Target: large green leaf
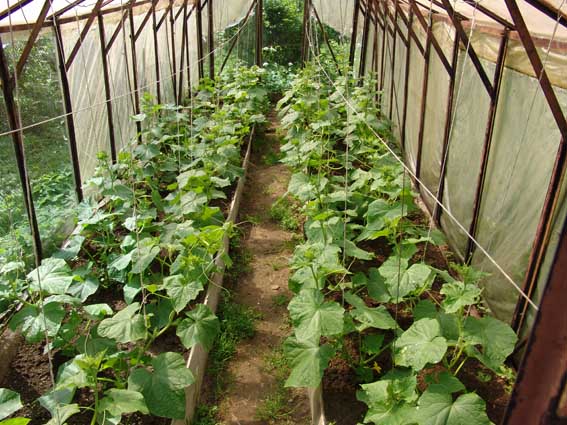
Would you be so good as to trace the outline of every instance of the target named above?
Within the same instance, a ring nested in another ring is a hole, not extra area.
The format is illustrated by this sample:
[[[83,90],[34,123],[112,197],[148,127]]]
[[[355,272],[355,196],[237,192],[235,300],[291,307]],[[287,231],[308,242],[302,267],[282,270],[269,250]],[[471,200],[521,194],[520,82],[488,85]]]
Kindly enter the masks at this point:
[[[179,313],[186,307],[189,302],[195,299],[204,288],[201,279],[206,278],[201,271],[198,271],[198,276],[187,276],[179,274],[173,275],[165,278],[162,285],[165,287],[167,295],[171,298],[175,311]],[[199,279],[199,278],[202,274],[204,276]]]
[[[72,416],[80,412],[79,404],[72,403],[74,404],[66,404],[57,406],[52,415],[52,419],[44,425],[60,425],[65,424],[68,419]]]
[[[294,337],[289,337],[284,344],[284,350],[288,359],[290,359],[292,370],[285,384],[286,387],[302,387],[315,388],[320,384],[323,374],[335,352],[334,348],[327,344],[320,346],[318,342],[308,341],[299,341]]]
[[[99,409],[102,411],[108,411],[113,416],[117,416],[128,413],[139,412],[147,415],[149,411],[144,400],[144,396],[140,392],[131,390],[112,388],[105,392],[105,397],[99,401]]]
[[[143,273],[148,267],[154,259],[160,252],[160,248],[155,242],[152,238],[146,238],[141,240],[139,244],[132,252],[132,267],[131,272],[137,274]]]
[[[311,340],[317,342],[321,336],[330,336],[342,333],[344,321],[343,318],[344,310],[337,302],[325,302],[322,293],[316,289],[303,289],[300,294],[294,297],[289,304],[288,308],[295,330],[295,334],[298,340]]]
[[[441,329],[438,321],[434,319],[424,318],[413,323],[411,327],[402,334],[394,343],[395,361],[397,365],[411,367],[417,371],[423,369],[428,362],[434,364],[441,361],[447,349],[447,342],[445,338],[441,336]]]
[[[310,183],[310,180],[308,175],[301,173],[296,173],[291,176],[288,187],[288,191],[302,202],[306,202],[313,198],[315,190],[314,185]]]
[[[396,322],[384,306],[380,306],[373,308],[367,306],[361,298],[349,292],[345,294],[345,299],[354,309],[350,311],[351,316],[358,322],[357,328],[360,332],[368,328],[389,329],[393,329],[397,326]]]
[[[361,391],[357,391],[357,398],[368,405],[368,410],[366,414],[364,422],[369,423],[392,425],[407,425],[415,423],[414,417],[415,411],[414,404],[417,398],[416,390],[417,380],[416,375],[409,370],[404,370],[394,369],[388,373],[381,379],[373,383],[361,385]]]
[[[46,338],[46,330],[48,336],[53,337],[58,333],[62,321],[65,316],[65,311],[62,305],[57,302],[51,302],[44,305],[42,310],[41,306],[31,305],[27,306],[13,316],[10,322],[11,329],[14,330],[19,328],[24,335],[27,341],[31,343],[36,343]]]
[[[35,291],[40,291],[40,287],[44,293],[53,294],[62,294],[66,293],[73,280],[73,276],[70,269],[65,260],[56,258],[46,258],[39,267],[30,272],[27,276],[30,281],[30,288]]]
[[[367,285],[368,294],[376,301],[385,303],[390,301],[391,297],[387,288],[385,284],[385,280],[377,268],[369,268],[369,275]]]
[[[186,314],[187,318],[181,321],[177,328],[177,334],[183,344],[186,348],[190,348],[197,344],[201,344],[206,350],[210,350],[213,344],[215,338],[220,330],[220,323],[218,318],[208,307],[203,304],[198,304],[195,308]]]
[[[77,281],[73,281],[73,282],[68,289],[67,293],[79,299],[83,302],[91,295],[95,293],[98,289],[100,284],[97,278],[93,276],[86,276],[85,278],[81,278]]]
[[[467,348],[468,354],[474,356],[488,367],[496,371],[513,351],[517,340],[517,336],[509,325],[499,320],[489,316],[478,318],[469,316],[465,321],[464,330],[464,336],[467,343],[470,344]],[[473,346],[475,345],[482,345],[482,352]]]
[[[9,416],[23,407],[20,399],[20,395],[16,392],[5,388],[0,388],[0,419],[3,419]]]
[[[13,418],[0,421],[0,425],[27,425],[30,421],[31,423],[31,419],[23,418],[19,417],[17,418]]]
[[[466,284],[459,281],[455,281],[450,283],[445,283],[442,287],[440,291],[445,297],[441,304],[446,313],[454,313],[466,306],[476,304],[480,298],[481,290],[476,284]]]
[[[144,396],[145,401],[151,413],[158,416],[177,419],[183,419],[185,416],[185,394],[184,389],[188,386],[194,383],[194,378],[190,370],[186,368],[185,362],[183,358],[180,354],[170,352],[161,354],[152,360],[153,371],[143,368],[135,369],[130,375],[128,382],[128,388],[136,391],[140,391]]]
[[[144,338],[146,334],[146,330],[143,316],[139,314],[140,304],[136,302],[128,306],[114,315],[114,316],[103,320],[99,325],[98,332],[100,336],[109,338],[122,343],[132,342]]]
[[[419,425],[490,425],[491,423],[485,412],[485,402],[476,394],[470,393],[459,396],[454,402],[451,393],[432,391],[428,390],[419,398],[416,414],[416,419],[418,419]]]
[[[380,273],[385,279],[385,283],[392,301],[399,302],[409,294],[419,288],[432,284],[434,277],[433,271],[429,266],[420,263],[414,264],[408,267],[408,260],[402,257],[392,256],[382,264],[379,269]]]

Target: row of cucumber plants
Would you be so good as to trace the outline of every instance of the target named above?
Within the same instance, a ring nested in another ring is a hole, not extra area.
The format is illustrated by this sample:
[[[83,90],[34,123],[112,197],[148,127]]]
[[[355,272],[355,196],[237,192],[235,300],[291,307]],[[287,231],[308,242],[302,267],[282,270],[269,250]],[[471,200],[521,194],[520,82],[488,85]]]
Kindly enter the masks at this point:
[[[3,265],[0,278],[0,302],[4,308],[15,303],[23,307],[10,318],[9,327],[21,331],[28,343],[38,343],[48,338],[49,349],[68,358],[56,372],[55,387],[37,400],[52,416],[50,424],[62,424],[75,414],[90,415],[90,424],[117,424],[123,422],[122,415],[134,413],[181,419],[185,417],[185,388],[195,382],[191,371],[186,369],[183,354],[175,352],[160,352],[159,337],[165,334],[176,334],[180,343],[188,349],[199,343],[210,350],[219,329],[219,321],[210,309],[200,302],[215,270],[215,260],[220,254],[228,264],[231,260],[222,250],[224,236],[231,231],[231,224],[226,222],[222,206],[237,178],[242,175],[242,145],[249,138],[253,125],[263,125],[268,98],[261,82],[264,72],[261,68],[237,67],[213,81],[204,80],[187,106],[153,104],[147,96],[142,114],[132,117],[143,125],[143,133],[120,152],[116,163],[112,164],[105,153],[99,154],[98,170],[85,187],[93,194],[80,206],[78,227],[66,246],[50,258],[44,259],[38,268],[25,275],[20,262]],[[0,420],[21,408],[20,395],[8,389],[0,389]],[[6,424],[26,424],[29,418],[7,419]],[[78,399],[88,401],[80,406]]]
[[[467,359],[474,358],[497,373],[514,349],[517,337],[507,324],[487,314],[471,315],[471,311],[483,311],[479,282],[486,276],[472,267],[452,265],[452,269],[440,270],[428,264],[425,257],[427,246],[443,244],[443,234],[411,220],[419,215],[410,181],[403,168],[377,138],[376,133],[395,150],[390,123],[382,117],[375,101],[375,82],[368,80],[360,86],[352,77],[339,76],[329,83],[328,72],[312,63],[300,72],[278,106],[285,135],[282,161],[293,170],[288,192],[303,205],[305,242],[297,246],[291,260],[290,288],[295,294],[288,306],[294,330],[284,346],[293,367],[286,384],[295,387],[318,387],[331,359],[337,355],[345,356],[356,371],[360,387],[356,397],[369,406],[363,422],[383,425],[404,424],[485,425],[491,423],[486,413],[484,400],[457,378]],[[377,258],[371,246],[379,246],[390,255],[384,260]],[[347,349],[345,339],[353,341],[359,352],[353,357]]]

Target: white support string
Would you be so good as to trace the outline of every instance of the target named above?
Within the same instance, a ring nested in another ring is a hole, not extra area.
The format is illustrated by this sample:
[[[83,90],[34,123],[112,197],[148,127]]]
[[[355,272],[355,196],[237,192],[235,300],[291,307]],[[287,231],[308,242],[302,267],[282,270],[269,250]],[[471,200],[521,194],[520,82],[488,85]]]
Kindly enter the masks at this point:
[[[422,185],[423,190],[434,199],[436,203],[453,221],[462,231],[477,247],[516,290],[531,306],[537,312],[539,307],[525,294],[521,288],[498,263],[490,254],[468,231],[457,219],[445,205],[440,201],[395,152],[388,144],[371,126],[367,125],[370,130],[374,135],[384,146],[388,151],[401,165],[413,179]],[[314,56],[326,77],[350,109],[365,122],[364,118],[341,92],[333,80],[326,71],[319,60],[318,56]]]

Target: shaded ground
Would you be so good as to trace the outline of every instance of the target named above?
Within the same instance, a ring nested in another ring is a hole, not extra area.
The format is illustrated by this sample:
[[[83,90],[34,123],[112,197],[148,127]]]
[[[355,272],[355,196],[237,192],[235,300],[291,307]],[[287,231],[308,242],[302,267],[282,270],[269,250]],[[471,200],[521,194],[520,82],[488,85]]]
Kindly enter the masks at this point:
[[[293,247],[293,233],[285,231],[270,218],[270,207],[286,191],[289,173],[284,166],[271,164],[277,149],[276,137],[273,127],[268,129],[265,136],[258,138],[252,158],[240,213],[240,221],[249,221],[241,247],[249,256],[249,265],[233,289],[235,301],[245,306],[254,308],[259,314],[260,319],[256,321],[256,332],[253,337],[240,343],[227,371],[230,375],[230,382],[220,401],[219,412],[221,423],[233,425],[289,424],[309,424],[310,414],[306,391],[283,390],[283,382],[281,345],[290,330],[286,308],[287,302],[291,295],[287,288],[289,270],[287,266]]]

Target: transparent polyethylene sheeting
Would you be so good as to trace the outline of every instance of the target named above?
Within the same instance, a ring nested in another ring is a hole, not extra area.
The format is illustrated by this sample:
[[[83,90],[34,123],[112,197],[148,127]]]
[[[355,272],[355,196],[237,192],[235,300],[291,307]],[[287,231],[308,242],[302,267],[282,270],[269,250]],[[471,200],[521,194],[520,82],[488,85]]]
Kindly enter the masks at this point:
[[[517,40],[510,40],[496,117],[477,231],[477,240],[517,284],[522,284],[561,135],[537,81],[529,70],[528,58]],[[461,45],[455,79],[455,88],[443,202],[453,216],[467,229],[471,225],[476,190],[487,123],[490,98],[477,72],[465,51],[466,46]],[[449,83],[449,77],[436,50],[431,47],[420,178],[435,195],[439,185]],[[408,84],[405,154],[410,168],[414,171],[416,166],[421,108],[424,61],[412,38]],[[393,80],[395,90],[392,120],[397,137],[401,135],[400,127],[403,119],[403,108],[406,48],[397,34],[394,73],[392,78],[392,34],[386,34],[382,107],[384,114],[390,115],[390,91]],[[472,261],[475,267],[490,274],[484,282],[484,297],[494,315],[504,320],[511,320],[519,296],[518,292],[484,255],[477,249]],[[476,28],[471,39],[489,79],[493,79],[496,57],[500,40],[499,36]],[[548,56],[546,48],[538,47],[540,56],[544,59],[563,109],[567,110],[567,74],[557,72],[565,60],[554,45]],[[537,303],[541,295],[557,245],[562,220],[567,213],[567,207],[563,201],[559,207],[535,297]],[[467,237],[449,215],[442,212],[441,225],[454,252],[463,259],[467,244]],[[447,59],[451,61],[455,31],[444,19],[434,23],[433,31]],[[376,49],[378,74],[380,79],[383,32],[378,30],[378,44],[370,40],[369,49]],[[418,22],[414,22],[414,30],[425,48],[425,33]],[[435,205],[435,200],[422,190],[423,199],[431,211]],[[527,327],[531,326],[534,314],[530,310]],[[367,72],[371,71],[371,65],[367,63]],[[566,198],[565,187],[562,200]]]
[[[516,282],[522,282],[544,201],[560,138],[560,134],[544,96],[536,79],[506,68],[503,79],[486,179],[487,183],[484,193],[477,235],[478,241],[491,252],[496,260]],[[518,295],[487,260],[482,253],[476,253],[472,264],[493,274],[486,283],[485,294],[491,308],[500,318],[511,319]],[[563,107],[567,111],[567,91],[556,87],[556,92]]]
[[[102,60],[98,28],[94,25],[88,32],[67,73],[69,84],[77,144],[81,177],[83,182],[91,177],[97,164],[97,153],[101,151],[110,152],[105,102],[104,80],[102,76]],[[85,21],[77,21],[61,26],[65,56],[67,60],[80,35]],[[97,106],[81,111],[83,109],[96,104]]]
[[[316,9],[322,22],[333,28],[338,32],[344,35],[350,36],[352,33],[353,13],[355,1],[353,0],[312,0],[312,4]],[[362,36],[362,26],[359,25],[359,36]],[[359,22],[364,20],[362,14],[359,14]]]

